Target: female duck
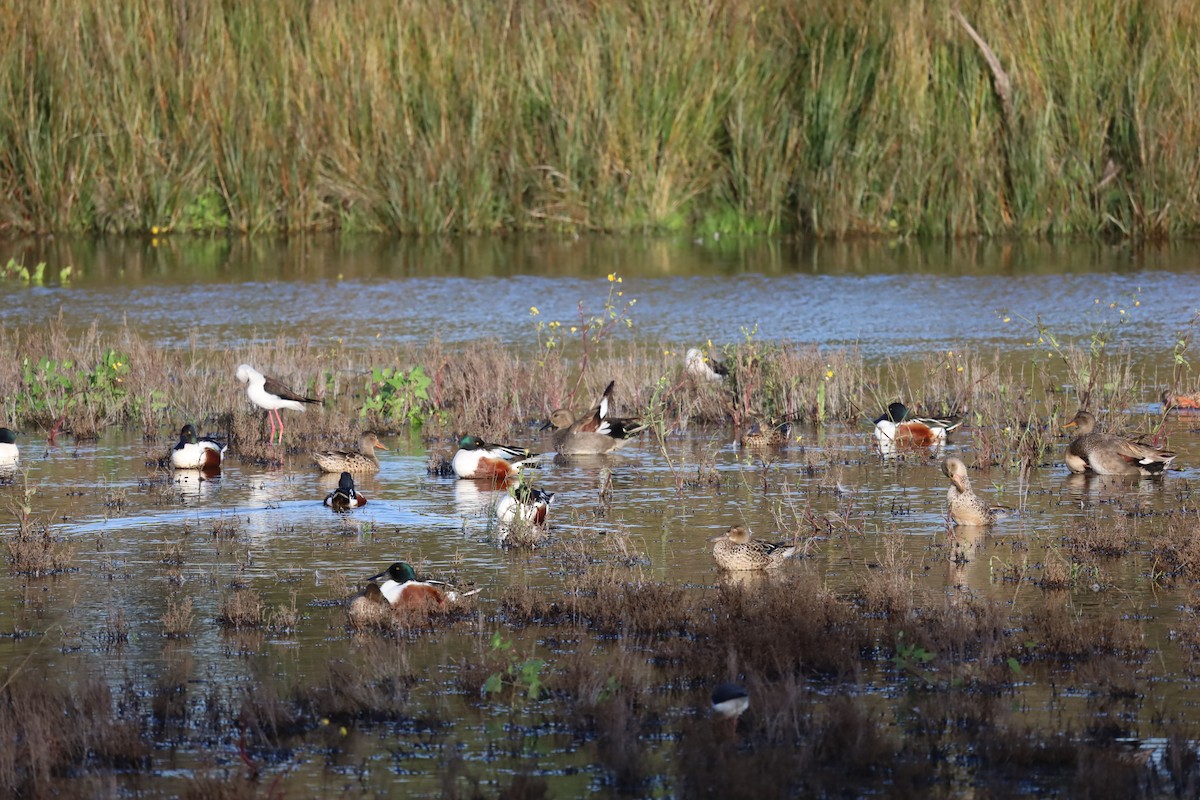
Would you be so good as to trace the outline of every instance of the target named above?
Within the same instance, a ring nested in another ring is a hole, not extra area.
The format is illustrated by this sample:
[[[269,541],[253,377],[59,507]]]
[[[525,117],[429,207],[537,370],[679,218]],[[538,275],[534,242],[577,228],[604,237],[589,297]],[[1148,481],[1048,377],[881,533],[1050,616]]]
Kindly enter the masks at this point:
[[[769,569],[777,567],[796,552],[797,548],[795,544],[771,543],[752,539],[750,533],[742,526],[733,526],[726,533],[709,540],[714,543],[713,554],[719,568],[732,571]]]
[[[952,481],[947,496],[950,515],[955,524],[966,526],[980,526],[989,525],[1002,516],[1011,513],[1011,509],[999,506],[990,506],[973,492],[965,463],[957,457],[947,457],[942,464],[942,472]]]
[[[1152,476],[1161,475],[1175,457],[1175,453],[1113,435],[1095,432],[1096,420],[1092,414],[1081,410],[1065,427],[1076,427],[1079,434],[1068,446],[1065,457],[1068,468],[1075,473],[1090,472],[1103,475],[1129,475]]]
[[[362,473],[377,472],[380,466],[378,459],[374,452],[375,449],[387,450],[374,433],[368,432],[361,436],[358,451],[340,450],[318,451],[313,453],[314,460],[325,473],[355,472]]]

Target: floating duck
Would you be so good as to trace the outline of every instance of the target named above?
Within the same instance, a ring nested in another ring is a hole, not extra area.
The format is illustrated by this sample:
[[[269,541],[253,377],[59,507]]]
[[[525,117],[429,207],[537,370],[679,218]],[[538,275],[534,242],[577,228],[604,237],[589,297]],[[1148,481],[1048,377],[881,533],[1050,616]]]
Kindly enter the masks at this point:
[[[745,448],[760,448],[780,446],[787,442],[790,429],[790,423],[786,422],[776,425],[771,425],[765,422],[756,420],[749,425],[739,441]]]
[[[16,465],[19,460],[19,449],[16,443],[16,432],[6,427],[0,427],[0,466],[10,467]]]
[[[1000,506],[990,506],[973,492],[966,465],[962,460],[956,457],[947,457],[942,464],[942,471],[950,480],[952,485],[948,491],[948,506],[951,517],[955,524],[966,526],[980,526],[989,525],[1002,516],[1012,513],[1011,509]]]
[[[177,469],[200,469],[205,470],[220,469],[226,446],[210,437],[198,437],[193,425],[187,424],[181,428],[179,441],[170,453],[169,459],[172,466]]]
[[[723,682],[713,689],[711,700],[711,707],[714,714],[719,720],[728,722],[732,731],[736,730],[737,719],[749,708],[749,696],[747,691],[738,684],[730,682]]]
[[[510,492],[503,493],[496,506],[496,513],[501,525],[525,524],[534,525],[544,525],[549,506],[555,495],[540,489],[535,488],[521,480]]]
[[[685,369],[687,373],[700,380],[711,382],[722,382],[729,373],[728,367],[723,363],[712,359],[698,348],[691,348],[686,351],[685,358]]]
[[[777,567],[796,552],[797,548],[795,544],[771,543],[752,539],[750,533],[741,525],[731,527],[726,533],[711,539],[714,544],[713,554],[719,568],[732,571],[769,569]]]
[[[445,609],[448,605],[481,591],[477,589],[461,593],[443,583],[417,580],[413,567],[408,562],[396,562],[383,571],[371,577],[366,588],[349,602],[348,613],[351,623],[358,627],[386,622],[394,618],[392,612],[426,612]],[[373,582],[383,577],[388,578],[381,585]]]
[[[939,447],[946,442],[947,433],[957,428],[962,423],[962,419],[946,419],[912,417],[909,410],[903,403],[893,402],[888,407],[886,412],[875,420],[875,438],[881,450],[888,453],[895,446],[922,447]]]
[[[313,458],[321,469],[327,473],[356,472],[376,472],[379,468],[379,462],[374,452],[375,449],[389,449],[381,443],[375,433],[367,432],[361,436],[358,451],[340,450],[319,451],[313,452]]]
[[[279,441],[282,442],[284,428],[282,418],[279,413],[279,409],[288,409],[303,412],[305,404],[320,404],[319,400],[303,396],[293,391],[276,380],[265,376],[249,365],[243,364],[237,368],[236,375],[239,380],[247,384],[247,395],[253,404],[267,411],[271,427],[271,438],[273,442],[276,429],[276,420],[278,420]]]
[[[1195,410],[1200,409],[1200,392],[1187,393],[1183,394],[1174,394],[1169,389],[1165,389],[1162,393],[1161,398],[1164,410],[1171,410],[1175,409],[1186,410]]]
[[[341,472],[338,487],[324,498],[324,505],[337,510],[344,510],[362,507],[368,502],[365,496],[356,491],[352,475],[348,472]]]
[[[628,443],[631,438],[646,428],[646,423],[639,418],[614,418],[608,416],[609,404],[616,381],[611,381],[606,388],[596,406],[577,419],[567,409],[558,409],[553,412],[548,423],[541,430],[554,427],[553,442],[557,453],[565,455],[583,455],[608,453]]]
[[[1175,453],[1113,435],[1095,432],[1096,420],[1092,414],[1081,410],[1064,428],[1075,427],[1080,435],[1069,443],[1065,456],[1066,464],[1071,471],[1076,473],[1091,472],[1103,475],[1131,475],[1152,476],[1161,475],[1175,457]]]
[[[523,466],[531,464],[533,457],[528,449],[496,444],[489,444],[475,436],[467,435],[460,440],[459,447],[452,460],[452,467],[458,478],[466,478],[504,480],[518,474]]]

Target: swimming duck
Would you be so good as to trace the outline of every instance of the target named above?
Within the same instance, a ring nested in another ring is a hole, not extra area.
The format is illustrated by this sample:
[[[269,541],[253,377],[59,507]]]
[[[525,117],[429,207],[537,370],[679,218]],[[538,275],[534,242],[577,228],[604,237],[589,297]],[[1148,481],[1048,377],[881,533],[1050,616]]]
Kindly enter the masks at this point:
[[[267,411],[271,427],[271,441],[275,440],[276,420],[278,420],[279,441],[282,442],[283,432],[283,421],[279,413],[279,409],[289,409],[304,412],[304,404],[320,404],[319,400],[303,396],[293,391],[275,379],[265,376],[249,365],[243,364],[237,368],[236,375],[239,380],[247,384],[247,395],[253,404]]]
[[[962,419],[941,419],[910,416],[910,411],[902,402],[892,402],[885,413],[874,420],[875,428],[874,435],[880,449],[886,452],[894,446],[924,447],[939,446],[945,443],[947,433],[957,428],[962,423]]]
[[[714,543],[713,554],[719,568],[731,571],[769,569],[779,566],[796,552],[797,548],[794,544],[778,543],[770,543],[752,539],[750,533],[742,526],[733,526],[725,533],[709,540]]]
[[[736,730],[737,719],[749,708],[749,696],[747,691],[738,684],[730,682],[723,682],[714,688],[711,697],[711,708],[718,720],[726,722],[730,725],[731,733]]]
[[[608,453],[628,443],[632,437],[646,428],[646,423],[639,418],[616,418],[608,416],[609,403],[616,382],[611,380],[595,407],[577,419],[566,409],[556,409],[542,430],[554,426],[553,442],[557,453],[565,455],[583,455]]]
[[[356,491],[352,475],[348,472],[341,472],[338,487],[324,498],[324,505],[337,510],[342,510],[358,508],[366,505],[367,501],[364,495]]]
[[[227,446],[209,437],[198,437],[192,424],[186,424],[181,429],[179,442],[172,450],[169,457],[172,467],[179,469],[219,469]]]
[[[542,525],[545,521],[549,505],[553,500],[554,494],[533,487],[521,480],[510,492],[503,493],[496,506],[496,513],[501,525],[522,524]]]
[[[1103,475],[1133,475],[1150,476],[1161,475],[1175,457],[1175,453],[1113,435],[1095,432],[1096,420],[1092,414],[1081,410],[1064,428],[1075,427],[1080,435],[1069,443],[1065,456],[1066,465],[1074,473],[1092,472]]]
[[[966,526],[978,526],[989,525],[1005,514],[1011,513],[1011,509],[999,506],[989,506],[973,492],[965,463],[957,457],[947,457],[942,464],[942,471],[950,480],[952,485],[949,489],[947,496],[950,515],[955,524]]]
[[[723,363],[710,358],[704,352],[697,348],[691,348],[686,351],[685,358],[685,369],[687,373],[700,380],[711,382],[722,382],[729,373],[728,367]]]
[[[750,448],[761,448],[779,446],[786,444],[790,430],[790,422],[785,422],[778,425],[771,425],[763,421],[755,420],[747,428],[740,441],[743,447]]]
[[[323,471],[329,473],[352,472],[376,472],[379,468],[379,462],[374,452],[375,448],[387,450],[374,433],[367,432],[361,436],[358,451],[341,450],[319,451],[313,453],[313,458]]]
[[[460,478],[486,478],[501,480],[517,475],[522,467],[531,463],[532,455],[529,450],[505,445],[487,443],[475,436],[467,435],[460,440],[459,447],[452,460],[452,466],[456,475]]]
[[[6,427],[0,427],[0,466],[12,466],[18,463],[19,459],[19,449],[16,443],[16,432]]]

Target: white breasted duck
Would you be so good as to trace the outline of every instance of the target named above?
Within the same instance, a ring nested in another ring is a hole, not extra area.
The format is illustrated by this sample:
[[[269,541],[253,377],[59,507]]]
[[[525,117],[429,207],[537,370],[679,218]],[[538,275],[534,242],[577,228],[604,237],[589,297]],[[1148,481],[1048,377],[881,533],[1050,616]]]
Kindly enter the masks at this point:
[[[320,404],[319,400],[301,395],[272,378],[265,376],[249,365],[243,364],[237,368],[236,375],[239,380],[247,384],[247,394],[252,403],[258,407],[268,411],[268,416],[271,426],[271,438],[273,442],[278,421],[279,442],[282,442],[284,426],[282,418],[279,413],[279,409],[289,409],[303,412],[306,404]]]
[[[193,425],[187,424],[181,428],[179,441],[172,450],[169,457],[172,467],[179,469],[190,469],[213,470],[220,468],[227,446],[210,437],[198,437]]]
[[[521,468],[531,464],[534,457],[528,449],[504,445],[488,443],[475,436],[467,435],[460,440],[459,447],[452,460],[452,467],[458,478],[485,479],[502,481],[519,474]]]
[[[610,401],[616,382],[611,381],[594,407],[577,420],[568,409],[558,409],[553,412],[548,423],[542,429],[554,427],[553,442],[557,453],[565,455],[587,455],[608,453],[628,443],[631,438],[646,428],[646,423],[639,418],[617,418],[608,416]]]
[[[355,489],[353,478],[349,472],[342,472],[339,481],[338,487],[324,498],[324,505],[337,510],[344,510],[362,507],[367,504],[367,499]]]
[[[703,351],[697,348],[691,348],[686,351],[685,360],[685,369],[688,374],[701,381],[716,382],[722,382],[729,373],[728,367],[724,363],[715,360],[706,355]]]
[[[380,464],[374,453],[375,449],[387,450],[374,433],[368,432],[361,436],[358,451],[342,450],[317,451],[313,453],[314,460],[325,473],[355,472],[364,473],[378,471]]]
[[[0,466],[11,467],[17,464],[19,460],[19,449],[16,443],[16,432],[6,427],[0,427]]]
[[[542,525],[545,521],[550,503],[554,500],[554,494],[531,486],[524,481],[520,482],[498,500],[496,507],[496,513],[500,523],[504,525],[521,524]]]
[[[886,412],[875,420],[875,438],[881,449],[886,452],[895,447],[938,447],[945,443],[947,433],[954,430],[962,423],[962,419],[945,419],[914,417],[903,403],[893,402],[888,407]]]

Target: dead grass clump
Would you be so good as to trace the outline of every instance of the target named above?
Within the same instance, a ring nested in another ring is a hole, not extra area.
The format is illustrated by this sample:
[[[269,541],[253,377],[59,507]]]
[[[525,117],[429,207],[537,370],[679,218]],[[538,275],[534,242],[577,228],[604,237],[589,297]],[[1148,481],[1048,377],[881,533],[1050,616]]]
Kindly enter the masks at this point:
[[[300,618],[296,603],[297,594],[294,590],[291,594],[290,604],[279,604],[266,614],[267,624],[268,629],[275,633],[294,633],[297,629]]]
[[[1128,518],[1117,516],[1107,515],[1102,519],[1089,517],[1064,534],[1063,541],[1068,548],[1095,556],[1113,558],[1123,556],[1129,553],[1137,543],[1136,531]]]
[[[591,628],[602,635],[637,634],[661,635],[686,632],[691,624],[691,606],[682,587],[661,583],[627,581],[625,572],[596,570],[587,574],[577,587],[564,599],[564,606],[572,617],[586,621]]]
[[[392,722],[410,719],[411,689],[418,683],[418,676],[410,665],[406,645],[398,640],[372,638],[363,640],[358,649],[360,658],[351,663],[344,661],[328,661],[326,674],[315,678],[312,683],[295,688],[293,697],[299,709],[310,719],[326,720],[334,724],[345,724],[355,721]]]
[[[36,520],[30,513],[28,504],[13,509],[18,523],[18,529],[11,535],[4,537],[10,564],[15,573],[36,576],[49,575],[64,571],[70,567],[75,552],[74,548],[54,536],[49,523]]]
[[[1053,599],[1038,604],[1021,616],[1027,638],[1035,642],[1032,654],[1037,657],[1068,662],[1075,662],[1106,654],[1134,657],[1142,655],[1145,649],[1144,634],[1135,621],[1123,619],[1114,611],[1094,619],[1078,617],[1071,609]]]
[[[220,604],[217,620],[220,625],[235,629],[253,629],[259,627],[263,621],[264,604],[260,594],[250,589],[238,589],[225,597]]]
[[[166,611],[160,620],[163,626],[163,635],[168,638],[181,638],[189,636],[194,619],[192,599],[186,596],[181,602],[177,602],[172,598],[168,598]]]

